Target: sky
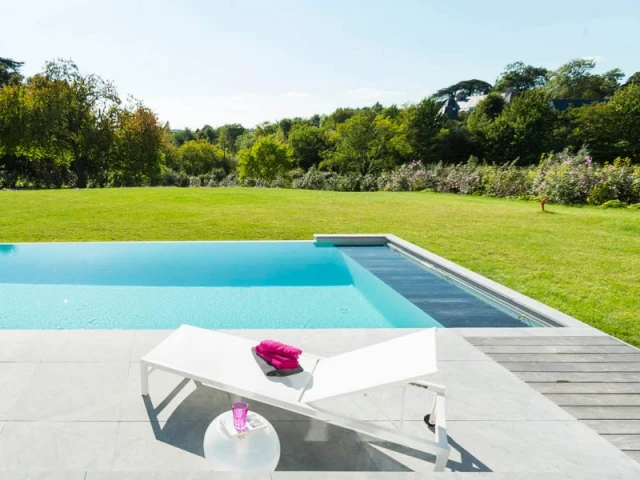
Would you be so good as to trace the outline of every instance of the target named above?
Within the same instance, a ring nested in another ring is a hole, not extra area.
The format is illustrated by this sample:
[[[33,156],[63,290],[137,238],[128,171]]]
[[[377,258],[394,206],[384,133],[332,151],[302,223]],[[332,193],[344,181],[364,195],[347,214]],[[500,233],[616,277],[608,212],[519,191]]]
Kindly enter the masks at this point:
[[[83,73],[93,73],[114,82],[123,98],[129,95],[141,100],[174,128],[213,126],[238,122],[247,127],[287,117],[329,113],[338,107],[359,107],[379,102],[385,105],[417,102],[440,88],[474,77],[493,83],[509,62],[520,61],[553,69],[573,58],[594,58],[599,72],[619,67],[628,75],[640,70],[640,1],[540,0],[535,2],[458,0],[187,0],[180,1],[88,0],[0,0],[0,56],[24,62],[23,73],[28,76],[41,71],[46,61],[56,58],[71,58]]]

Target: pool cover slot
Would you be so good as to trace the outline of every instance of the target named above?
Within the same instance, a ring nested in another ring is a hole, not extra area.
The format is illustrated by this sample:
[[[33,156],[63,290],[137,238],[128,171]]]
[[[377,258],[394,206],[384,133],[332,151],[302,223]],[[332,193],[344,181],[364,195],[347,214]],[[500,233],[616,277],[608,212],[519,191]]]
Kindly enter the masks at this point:
[[[393,251],[416,263],[425,269],[436,272],[443,278],[468,291],[472,294],[480,298],[484,297],[506,310],[517,313],[520,321],[531,326],[558,327],[562,327],[562,325],[516,302],[509,298],[453,272],[443,266],[419,257],[400,246],[389,243],[386,246]]]

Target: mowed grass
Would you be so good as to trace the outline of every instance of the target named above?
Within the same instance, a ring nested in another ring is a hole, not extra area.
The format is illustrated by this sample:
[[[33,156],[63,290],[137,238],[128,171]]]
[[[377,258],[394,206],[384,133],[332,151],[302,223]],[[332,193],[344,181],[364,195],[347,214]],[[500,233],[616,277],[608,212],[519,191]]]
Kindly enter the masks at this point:
[[[141,188],[129,189],[39,191],[0,191],[0,242],[99,241],[128,240],[207,240],[312,239],[312,233],[392,233],[635,345],[640,345],[640,211],[548,206],[549,213],[541,213],[538,203],[426,193],[352,193],[267,189],[209,189]]]

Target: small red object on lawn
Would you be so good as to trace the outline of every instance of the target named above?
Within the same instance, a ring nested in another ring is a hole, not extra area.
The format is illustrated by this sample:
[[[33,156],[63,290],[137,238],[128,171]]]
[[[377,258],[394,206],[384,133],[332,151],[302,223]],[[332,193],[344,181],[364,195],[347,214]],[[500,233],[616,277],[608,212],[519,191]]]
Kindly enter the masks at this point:
[[[545,196],[541,201],[541,208],[544,213],[545,210],[545,205],[546,201],[550,198],[549,196]]]

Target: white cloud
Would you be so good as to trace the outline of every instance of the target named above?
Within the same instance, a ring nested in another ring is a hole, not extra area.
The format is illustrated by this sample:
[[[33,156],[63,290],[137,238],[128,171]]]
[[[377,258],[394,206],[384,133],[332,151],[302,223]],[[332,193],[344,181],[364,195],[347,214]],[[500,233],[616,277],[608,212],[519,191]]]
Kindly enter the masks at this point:
[[[312,95],[308,92],[292,91],[290,91],[285,94],[286,97],[291,98],[306,98]]]
[[[589,56],[583,57],[583,60],[590,60],[596,62],[601,62],[605,60],[601,55],[595,55],[593,56]]]
[[[398,91],[387,91],[366,87],[356,89],[345,92],[347,95],[352,97],[366,99],[375,99],[387,96],[393,96],[402,95],[405,93]]]

